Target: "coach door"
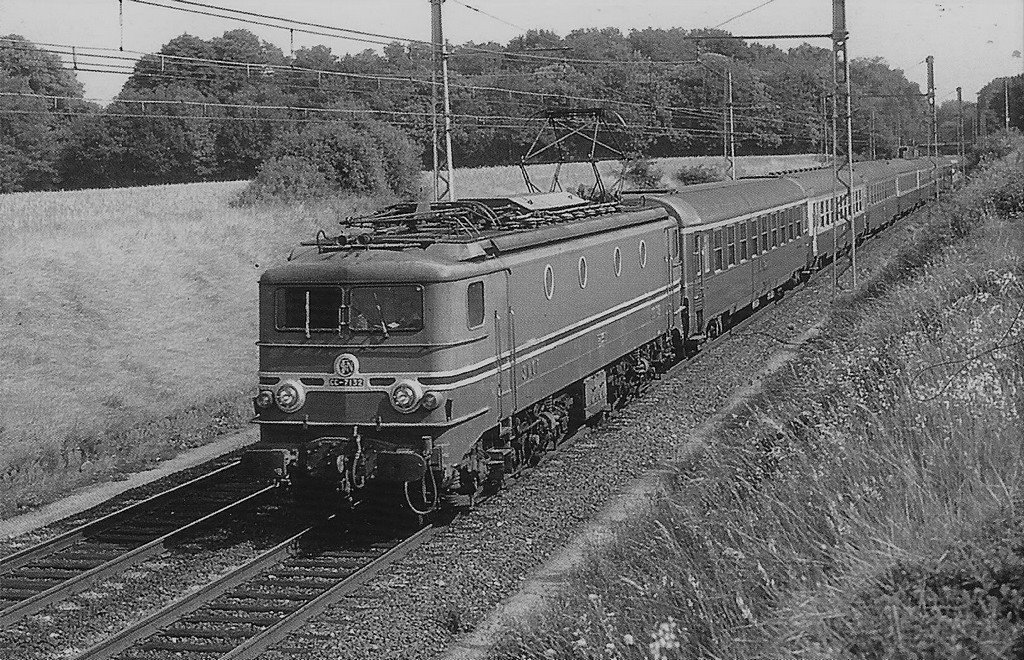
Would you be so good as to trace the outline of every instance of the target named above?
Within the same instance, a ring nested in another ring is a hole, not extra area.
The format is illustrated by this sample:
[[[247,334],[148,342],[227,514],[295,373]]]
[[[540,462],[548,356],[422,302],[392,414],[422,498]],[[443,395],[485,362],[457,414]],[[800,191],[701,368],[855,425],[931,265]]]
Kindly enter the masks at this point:
[[[494,307],[495,349],[497,369],[497,407],[499,420],[514,415],[517,407],[517,391],[515,337],[515,316],[511,304],[511,273],[507,269],[503,271],[505,279],[505,301],[503,305],[500,301]]]
[[[683,324],[686,325],[685,295],[683,281],[683,254],[682,235],[676,227],[665,229],[667,246],[669,251],[668,264],[668,282],[670,295],[669,299],[674,307],[671,311],[671,317],[673,325],[678,317],[683,317]],[[672,292],[678,286],[678,295]]]
[[[698,334],[703,333],[704,325],[705,281],[705,275],[709,258],[709,232],[694,231],[691,235],[693,239],[693,250],[692,254],[693,266],[691,271],[693,275],[693,285],[691,295],[693,312],[693,331]]]

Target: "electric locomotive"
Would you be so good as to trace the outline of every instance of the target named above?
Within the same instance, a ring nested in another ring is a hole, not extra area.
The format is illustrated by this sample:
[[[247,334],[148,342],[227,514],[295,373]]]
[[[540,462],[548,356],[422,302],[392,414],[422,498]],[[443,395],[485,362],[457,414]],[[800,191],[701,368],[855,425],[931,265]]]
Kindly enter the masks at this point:
[[[347,223],[343,234],[304,245],[284,265],[266,271],[260,279],[259,391],[254,401],[262,439],[246,459],[284,479],[331,484],[345,497],[371,485],[398,484],[413,510],[431,510],[446,492],[476,493],[530,462],[574,426],[612,406],[675,357],[671,331],[678,323],[680,288],[674,222],[662,207],[643,203],[591,203],[565,192],[509,198],[397,205]]]

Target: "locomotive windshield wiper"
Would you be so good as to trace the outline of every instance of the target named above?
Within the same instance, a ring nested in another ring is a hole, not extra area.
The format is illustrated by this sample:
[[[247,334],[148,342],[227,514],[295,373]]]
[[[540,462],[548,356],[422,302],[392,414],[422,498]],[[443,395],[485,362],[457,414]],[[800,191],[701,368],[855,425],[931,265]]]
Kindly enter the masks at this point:
[[[374,293],[374,300],[375,306],[380,322],[381,329],[383,334],[384,338],[389,338],[388,326],[384,316],[378,299],[376,293]]]

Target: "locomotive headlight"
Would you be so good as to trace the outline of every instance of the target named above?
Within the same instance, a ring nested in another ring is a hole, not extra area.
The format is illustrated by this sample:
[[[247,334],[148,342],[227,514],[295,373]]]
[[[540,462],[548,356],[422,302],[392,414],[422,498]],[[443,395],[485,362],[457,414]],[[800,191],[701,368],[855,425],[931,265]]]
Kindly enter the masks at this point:
[[[300,384],[292,381],[288,381],[280,385],[277,389],[274,395],[274,400],[278,408],[286,413],[292,413],[297,411],[304,405],[305,395],[304,390]]]
[[[390,398],[392,406],[398,411],[404,413],[410,413],[414,411],[419,404],[423,395],[422,390],[419,384],[413,381],[404,380],[398,383],[392,388]]]
[[[442,404],[442,395],[436,392],[428,391],[423,396],[421,402],[422,407],[428,410],[435,410]]]
[[[255,403],[258,408],[263,409],[269,408],[274,402],[274,396],[272,391],[268,390],[260,390],[255,398]]]

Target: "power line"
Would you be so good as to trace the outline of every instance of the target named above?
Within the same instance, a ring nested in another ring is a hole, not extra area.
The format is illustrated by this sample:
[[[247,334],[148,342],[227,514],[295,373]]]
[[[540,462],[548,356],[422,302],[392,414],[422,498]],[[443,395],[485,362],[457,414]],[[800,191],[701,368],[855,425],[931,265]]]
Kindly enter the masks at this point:
[[[118,49],[46,43],[37,45],[48,47],[39,49],[53,54],[85,58],[130,62],[134,68],[131,74],[140,73],[137,66],[148,58],[151,64],[162,63],[167,61],[198,64],[237,70],[245,70],[250,76],[253,70],[259,73],[278,72],[345,78],[375,82],[413,83],[429,87],[436,84],[433,80],[406,76],[361,73],[309,68],[292,64],[273,64],[265,62],[245,62],[169,54],[134,51],[123,51],[138,56],[138,60],[123,54]],[[723,106],[654,106],[650,103],[558,93],[540,92],[495,86],[452,83],[451,88],[475,92],[487,92],[523,96],[541,99],[552,99],[593,103],[606,103],[635,108],[653,108],[665,111],[680,112],[706,117],[718,117],[712,113],[717,110],[722,110]],[[35,50],[12,40],[0,38],[0,42],[7,41],[15,44],[14,49],[30,52]],[[95,49],[99,54],[88,53]],[[769,106],[749,106],[761,108]],[[794,108],[795,112],[804,112]]]
[[[766,1],[752,8],[734,16],[712,27],[712,29],[717,29],[735,20],[773,3],[776,0],[766,0]]]
[[[513,23],[485,11],[469,5],[459,0],[452,0],[452,2],[472,11],[481,14],[499,22],[514,28],[525,31],[529,29]]]

